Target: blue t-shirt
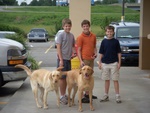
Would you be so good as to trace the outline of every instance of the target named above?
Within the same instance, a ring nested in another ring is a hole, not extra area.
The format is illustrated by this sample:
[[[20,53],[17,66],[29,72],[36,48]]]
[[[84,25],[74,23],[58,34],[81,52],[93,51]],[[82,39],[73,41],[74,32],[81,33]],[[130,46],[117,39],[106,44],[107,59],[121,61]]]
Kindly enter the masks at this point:
[[[101,45],[99,51],[100,54],[103,54],[102,61],[102,63],[106,63],[107,64],[111,63],[118,62],[118,53],[121,53],[120,44],[118,40],[114,38],[110,39],[105,38],[105,39],[102,40]]]

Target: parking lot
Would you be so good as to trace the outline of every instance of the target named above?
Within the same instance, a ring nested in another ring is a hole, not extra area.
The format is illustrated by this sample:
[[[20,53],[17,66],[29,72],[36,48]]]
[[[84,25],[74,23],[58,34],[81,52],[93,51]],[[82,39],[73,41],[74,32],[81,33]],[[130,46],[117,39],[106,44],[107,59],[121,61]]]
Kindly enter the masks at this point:
[[[110,98],[109,102],[100,103],[99,100],[102,95],[103,95],[104,91],[104,83],[105,82],[100,79],[101,71],[96,67],[94,68],[95,86],[93,91],[94,95],[98,96],[98,99],[92,101],[95,108],[95,111],[90,111],[89,104],[83,104],[83,112],[87,112],[87,113],[91,112],[102,113],[149,113],[150,109],[150,95],[149,97],[150,91],[150,79],[149,77],[150,71],[145,71],[141,70],[137,67],[122,67],[120,71],[121,76],[120,77],[120,91],[122,100],[122,104],[117,104],[115,101],[115,96],[113,84],[111,81],[110,94],[109,93]],[[9,112],[16,113],[48,113],[52,112],[59,113],[77,113],[78,111],[78,106],[77,95],[75,100],[76,106],[70,107],[69,107],[65,105],[60,105],[60,108],[57,108],[56,101],[56,96],[54,92],[49,92],[48,97],[48,102],[49,108],[46,110],[37,108],[34,100],[29,81],[29,78],[27,78],[20,88],[12,97],[10,101],[1,111],[1,113],[11,113]],[[50,67],[52,68],[47,67],[43,67],[43,68],[51,70],[55,70],[55,67]]]

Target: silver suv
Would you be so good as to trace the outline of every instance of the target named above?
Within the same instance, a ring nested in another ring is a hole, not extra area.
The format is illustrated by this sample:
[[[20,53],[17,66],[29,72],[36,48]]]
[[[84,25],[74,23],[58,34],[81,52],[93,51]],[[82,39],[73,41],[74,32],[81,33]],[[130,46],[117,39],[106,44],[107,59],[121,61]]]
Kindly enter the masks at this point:
[[[0,32],[0,87],[4,85],[5,83],[16,80],[23,80],[27,77],[26,76],[25,72],[21,69],[13,67],[17,64],[22,64],[27,66],[30,67],[31,65],[27,60],[28,53],[27,52],[24,46],[20,43],[16,41],[9,39],[5,38],[6,35],[11,34],[11,35],[16,33],[15,32],[1,31]]]
[[[115,30],[115,32],[114,37],[119,40],[121,48],[122,54],[122,63],[125,64],[138,64],[139,54],[139,27],[140,27],[139,23],[127,22],[113,22],[109,25],[114,26]]]

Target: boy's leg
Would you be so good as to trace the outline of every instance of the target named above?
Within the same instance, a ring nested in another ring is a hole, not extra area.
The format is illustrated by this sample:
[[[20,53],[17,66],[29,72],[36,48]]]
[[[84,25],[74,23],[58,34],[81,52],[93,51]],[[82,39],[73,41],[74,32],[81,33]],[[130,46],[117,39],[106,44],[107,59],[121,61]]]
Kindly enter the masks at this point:
[[[118,81],[114,81],[115,92],[116,94],[120,94],[119,91],[119,82]]]
[[[111,80],[105,80],[105,94],[107,94],[108,96],[109,93],[110,81]]]
[[[66,92],[67,83],[66,80],[66,75],[62,75],[62,77],[59,82],[60,88],[60,93],[61,97],[60,95],[60,101],[61,103],[66,105],[68,101],[67,99]],[[71,70],[71,65],[70,61],[66,60],[63,60],[64,66],[64,67],[62,71],[66,71]],[[59,60],[58,59],[58,64],[59,64]],[[58,65],[58,66],[59,66],[59,65]]]
[[[100,99],[100,103],[101,102],[109,101],[109,95],[108,97],[109,92],[110,82],[110,71],[109,64],[104,64],[103,62],[102,67],[102,80],[105,80],[105,92],[104,96]]]
[[[121,99],[119,91],[119,82],[118,81],[114,81],[114,85],[116,94],[116,101],[117,103],[121,103]]]
[[[121,103],[121,99],[119,89],[119,76],[120,76],[119,72],[118,67],[117,68],[118,63],[114,63],[113,62],[111,71],[112,75],[112,80],[114,81],[114,85],[116,96],[116,101],[117,103]]]
[[[64,78],[60,79],[59,83],[60,85],[60,92],[61,96],[65,95],[66,93],[66,89],[67,85],[66,80],[67,79]]]

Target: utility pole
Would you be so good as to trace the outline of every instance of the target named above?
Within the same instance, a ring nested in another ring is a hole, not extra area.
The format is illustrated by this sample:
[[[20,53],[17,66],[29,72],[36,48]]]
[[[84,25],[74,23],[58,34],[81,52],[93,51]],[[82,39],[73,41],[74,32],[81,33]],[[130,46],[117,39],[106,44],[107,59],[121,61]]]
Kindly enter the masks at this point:
[[[122,0],[122,11],[121,22],[124,22],[125,18],[124,14],[124,10],[125,0]]]

